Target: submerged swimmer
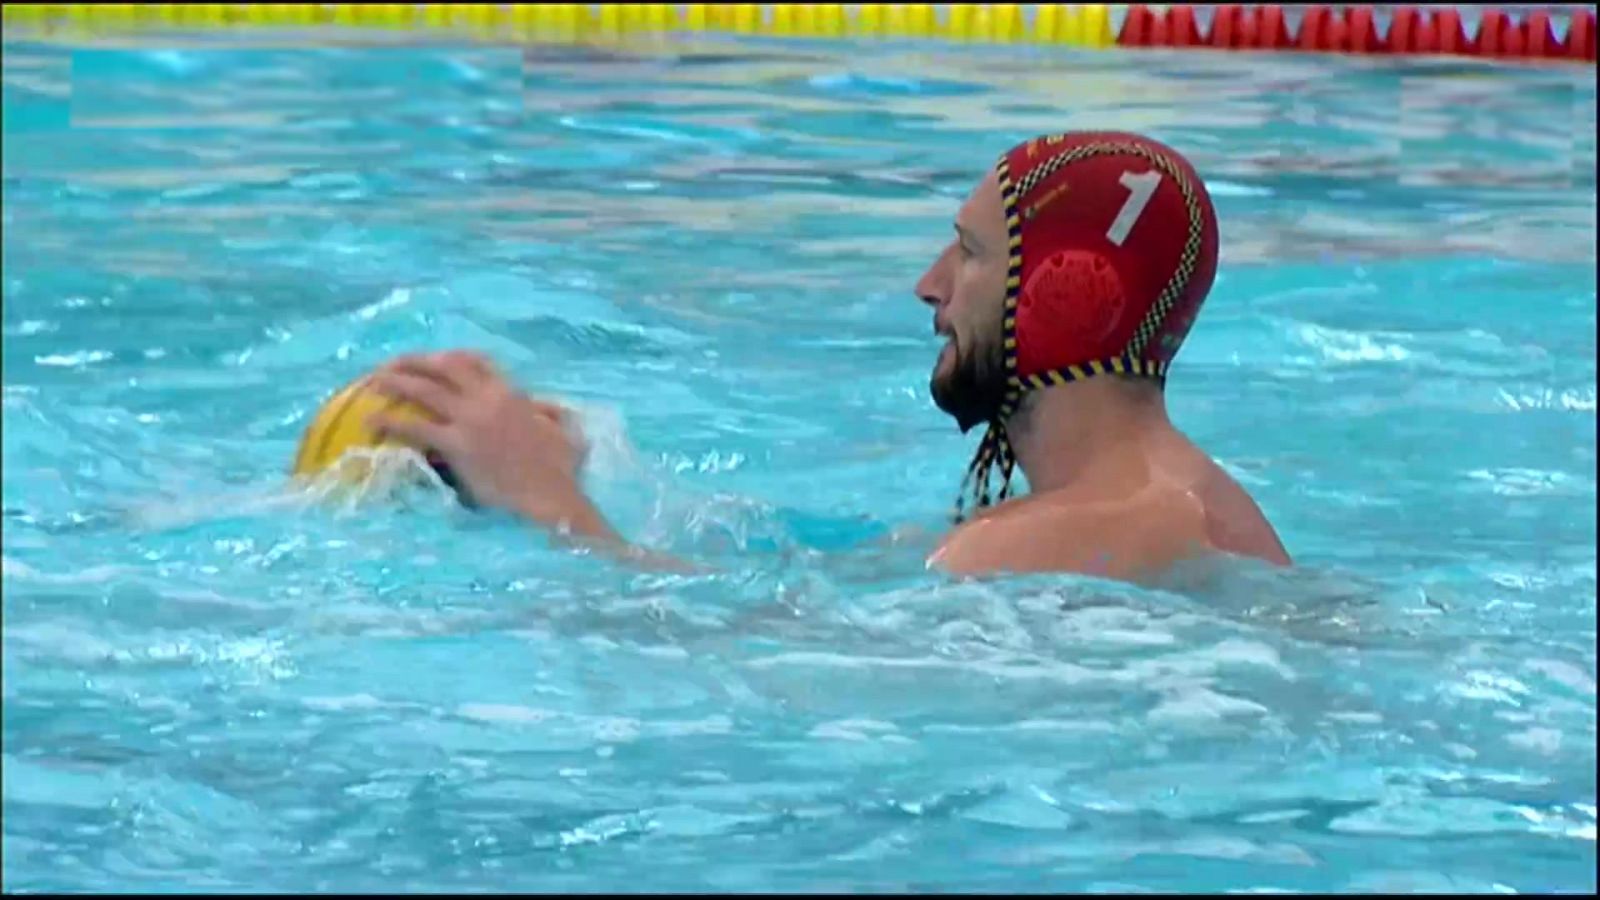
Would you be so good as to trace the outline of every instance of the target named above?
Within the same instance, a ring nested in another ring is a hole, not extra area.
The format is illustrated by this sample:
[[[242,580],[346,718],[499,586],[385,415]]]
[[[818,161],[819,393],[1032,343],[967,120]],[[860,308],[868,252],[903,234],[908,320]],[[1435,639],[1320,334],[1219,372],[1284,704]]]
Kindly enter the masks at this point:
[[[1218,256],[1217,220],[1206,188],[1185,158],[1157,141],[1126,133],[1084,132],[1034,138],[1009,150],[974,189],[955,217],[955,235],[915,285],[915,294],[933,310],[933,328],[947,339],[931,374],[932,397],[964,433],[982,424],[987,429],[967,473],[954,526],[928,560],[954,574],[1060,571],[1129,580],[1156,578],[1178,563],[1216,555],[1248,557],[1286,566],[1290,558],[1250,495],[1169,421],[1163,391],[1167,372],[1212,285]],[[582,451],[568,426],[568,411],[517,391],[483,356],[455,352],[397,358],[372,376],[377,390],[427,409],[435,419],[376,417],[373,426],[439,456],[475,504],[504,509],[598,546],[632,551],[578,485]],[[1032,490],[1027,497],[1011,497],[1013,470],[1020,465]]]

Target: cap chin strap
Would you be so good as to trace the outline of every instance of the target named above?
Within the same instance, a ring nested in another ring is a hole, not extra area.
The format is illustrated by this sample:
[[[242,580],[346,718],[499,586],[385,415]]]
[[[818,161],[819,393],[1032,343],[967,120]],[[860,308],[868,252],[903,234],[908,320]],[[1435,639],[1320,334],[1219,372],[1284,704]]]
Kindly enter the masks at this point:
[[[1019,379],[1021,387],[1010,391],[996,416],[992,418],[967,472],[957,499],[954,521],[957,525],[966,520],[966,506],[969,496],[979,510],[1010,498],[1016,458],[1006,423],[1011,419],[1025,393],[1084,380],[1102,374],[1132,375],[1149,378],[1164,387],[1168,364],[1123,355],[1118,357],[1049,371]],[[998,497],[992,497],[990,490],[991,473],[997,465],[1001,471],[1002,480]]]
[[[991,505],[990,480],[992,469],[998,465],[1002,473],[1002,481],[997,500],[1002,502],[1010,497],[1013,473],[1016,463],[1015,453],[1010,441],[1004,418],[997,416],[990,423],[963,480],[960,493],[957,498],[954,522],[959,524],[966,520],[966,506],[969,495],[975,500],[976,507],[981,510]]]
[[[996,163],[996,177],[1001,194],[1007,234],[1008,261],[1002,324],[1002,347],[1004,370],[1007,374],[1006,392],[997,414],[992,418],[964,479],[957,500],[954,520],[958,524],[965,520],[966,501],[970,490],[979,509],[992,505],[989,484],[992,467],[998,465],[1002,472],[1001,501],[1009,498],[1016,459],[1006,425],[1022,398],[1025,383],[1017,374],[1018,343],[1016,337],[1016,325],[1022,269],[1022,219],[1017,209],[1018,187],[1013,182],[1007,157],[1003,154]]]

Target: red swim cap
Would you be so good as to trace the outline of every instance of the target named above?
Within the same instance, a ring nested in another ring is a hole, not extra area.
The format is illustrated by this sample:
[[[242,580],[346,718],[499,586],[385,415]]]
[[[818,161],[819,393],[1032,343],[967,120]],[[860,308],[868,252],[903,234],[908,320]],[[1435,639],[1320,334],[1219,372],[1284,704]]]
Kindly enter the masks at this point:
[[[1187,160],[1169,147],[1140,135],[1112,132],[1079,132],[1034,138],[1009,150],[996,165],[1009,237],[1010,257],[1003,320],[1008,389],[998,417],[993,421],[968,474],[978,476],[979,505],[987,505],[988,466],[999,462],[1006,478],[999,497],[1007,497],[1014,460],[1004,426],[1027,391],[1113,372],[1149,377],[1162,382],[1214,281],[1218,252],[1217,222],[1208,191]]]
[[[1087,377],[1105,371],[1120,371],[1162,378],[1214,282],[1218,249],[1216,216],[1204,184],[1181,154],[1151,139],[1124,133],[1077,133],[1033,139],[1010,150],[996,166],[1013,247],[1006,301],[1008,336],[1016,341],[1014,366],[1009,367],[1020,391]]]

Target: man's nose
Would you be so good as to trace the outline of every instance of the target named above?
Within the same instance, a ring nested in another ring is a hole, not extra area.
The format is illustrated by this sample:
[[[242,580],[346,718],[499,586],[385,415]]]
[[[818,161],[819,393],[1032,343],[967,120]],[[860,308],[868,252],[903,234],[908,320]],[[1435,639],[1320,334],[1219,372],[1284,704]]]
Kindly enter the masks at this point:
[[[939,257],[919,279],[914,288],[916,295],[927,305],[936,308],[943,304],[948,296],[948,281],[945,263],[948,254],[941,253]]]

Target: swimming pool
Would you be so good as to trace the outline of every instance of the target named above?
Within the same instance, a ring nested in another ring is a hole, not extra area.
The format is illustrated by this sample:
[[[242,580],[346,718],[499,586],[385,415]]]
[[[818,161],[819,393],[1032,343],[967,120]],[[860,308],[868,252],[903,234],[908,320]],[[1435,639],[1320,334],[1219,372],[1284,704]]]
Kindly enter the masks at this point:
[[[342,44],[311,49],[200,38],[84,49],[8,43],[4,63],[4,879],[8,890],[1121,890],[1592,891],[1596,882],[1595,99],[1592,67],[1506,68],[1474,62],[709,40],[653,51]],[[957,203],[999,150],[1036,132],[1088,127],[1138,129],[1180,147],[1209,180],[1222,218],[1223,270],[1170,384],[1174,419],[1253,491],[1301,565],[1287,574],[1241,568],[1196,591],[1148,591],[1066,577],[955,582],[924,572],[921,557],[948,514],[971,446],[932,406],[925,382],[938,345],[910,285],[945,237]],[[524,385],[578,402],[596,439],[590,487],[628,535],[717,565],[697,577],[643,574],[552,550],[539,533],[417,496],[354,510],[309,508],[282,495],[283,474],[308,415],[342,383],[398,352],[452,345],[487,350]]]

